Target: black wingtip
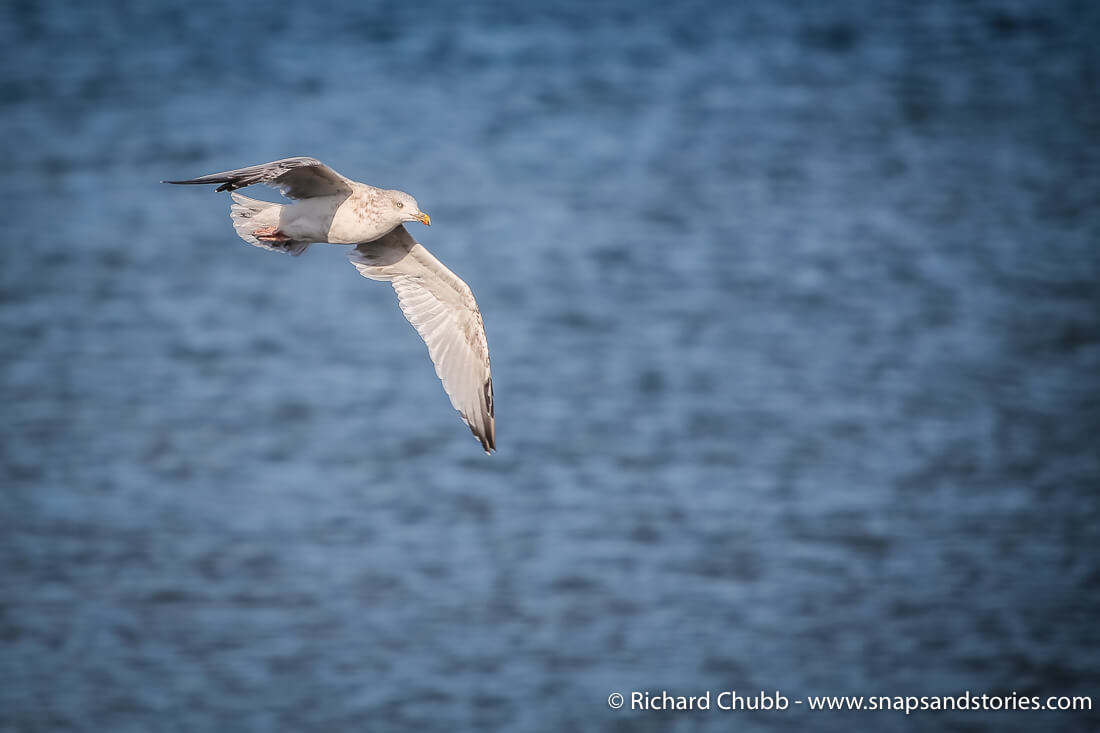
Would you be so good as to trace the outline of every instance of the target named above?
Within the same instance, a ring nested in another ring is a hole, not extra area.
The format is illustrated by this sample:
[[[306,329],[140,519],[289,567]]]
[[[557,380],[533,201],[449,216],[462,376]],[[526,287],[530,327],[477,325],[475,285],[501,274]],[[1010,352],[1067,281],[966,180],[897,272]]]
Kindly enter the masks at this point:
[[[481,445],[486,455],[492,455],[496,449],[495,440],[495,432],[491,426],[487,434],[481,433],[471,424],[467,424],[475,438]]]

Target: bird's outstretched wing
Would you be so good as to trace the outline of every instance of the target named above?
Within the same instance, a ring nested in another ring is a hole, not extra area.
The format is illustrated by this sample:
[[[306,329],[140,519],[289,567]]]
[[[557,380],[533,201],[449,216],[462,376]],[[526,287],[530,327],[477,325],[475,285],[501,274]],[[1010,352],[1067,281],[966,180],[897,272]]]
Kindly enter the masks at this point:
[[[220,184],[216,191],[231,191],[258,183],[264,183],[280,189],[285,196],[292,199],[301,199],[351,193],[352,182],[314,158],[308,157],[293,157],[254,166],[202,176],[194,179],[163,181],[172,184]]]
[[[356,245],[349,258],[363,276],[375,280],[390,281],[397,294],[402,311],[424,340],[437,373],[451,401],[487,453],[495,450],[493,392],[489,355],[482,317],[470,288],[410,235],[403,226],[398,226],[393,231],[377,240]]]

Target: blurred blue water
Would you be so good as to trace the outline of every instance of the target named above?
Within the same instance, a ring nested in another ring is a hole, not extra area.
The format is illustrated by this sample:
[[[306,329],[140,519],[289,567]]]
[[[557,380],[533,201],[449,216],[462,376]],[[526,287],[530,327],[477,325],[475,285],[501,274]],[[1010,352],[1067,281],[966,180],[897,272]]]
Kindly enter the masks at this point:
[[[0,730],[851,730],[1094,730],[1098,713],[642,713],[607,709],[609,691],[781,690],[785,694],[1089,694],[1100,704],[1100,457],[1100,249],[1100,59],[1096,5],[1085,2],[849,3],[564,2],[541,8],[504,3],[6,3],[0,14],[4,235],[0,264]],[[484,457],[450,406],[389,288],[362,280],[334,246],[292,260],[248,247],[233,235],[226,196],[156,183],[290,155],[316,155],[351,177],[412,192],[436,223],[416,235],[471,285],[482,307],[493,357],[500,453]]]

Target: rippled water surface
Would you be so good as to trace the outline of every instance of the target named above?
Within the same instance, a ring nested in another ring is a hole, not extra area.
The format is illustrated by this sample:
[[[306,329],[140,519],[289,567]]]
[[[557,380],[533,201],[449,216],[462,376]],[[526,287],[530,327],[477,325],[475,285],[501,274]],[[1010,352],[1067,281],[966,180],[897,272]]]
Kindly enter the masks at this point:
[[[1096,730],[1100,713],[642,712],[607,708],[610,692],[781,691],[784,695],[1089,694],[1100,708],[1100,93],[1097,5],[1086,2],[766,3],[358,3],[6,3],[0,11],[3,241],[0,258],[0,726],[4,731],[319,730]],[[493,351],[499,453],[485,457],[449,405],[421,345],[386,286],[362,280],[334,246],[289,259],[246,246],[232,233],[225,194],[157,183],[291,155],[315,155],[352,177],[413,192],[435,225],[414,233],[475,290]]]

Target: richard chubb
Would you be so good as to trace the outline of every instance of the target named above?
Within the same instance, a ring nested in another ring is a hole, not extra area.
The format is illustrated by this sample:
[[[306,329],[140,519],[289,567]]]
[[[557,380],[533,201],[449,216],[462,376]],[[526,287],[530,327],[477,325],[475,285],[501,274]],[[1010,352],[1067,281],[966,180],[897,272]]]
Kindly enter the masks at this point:
[[[708,691],[700,695],[671,695],[666,691],[656,694],[640,691],[633,691],[630,700],[632,710],[711,710],[712,693]],[[713,699],[715,706],[720,710],[786,710],[789,704],[788,699],[777,691],[773,694],[768,694],[763,691],[751,696],[743,696],[732,690],[719,692]]]

